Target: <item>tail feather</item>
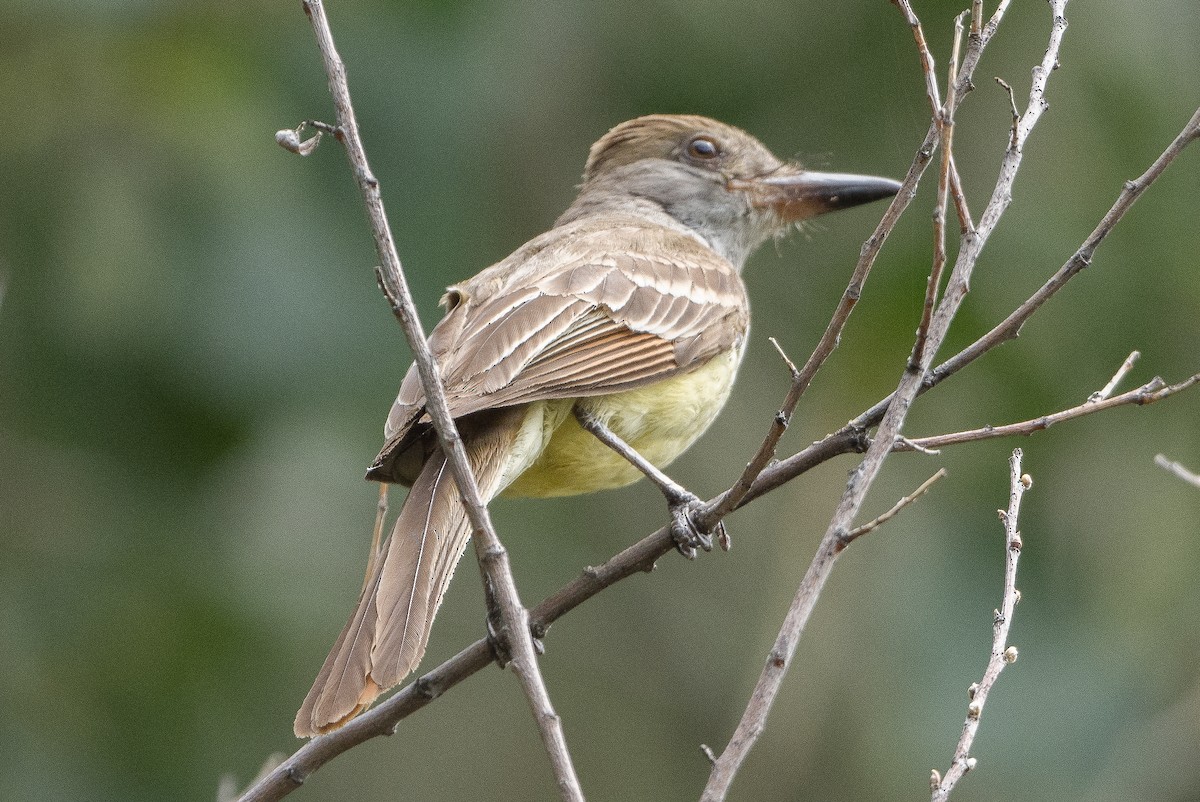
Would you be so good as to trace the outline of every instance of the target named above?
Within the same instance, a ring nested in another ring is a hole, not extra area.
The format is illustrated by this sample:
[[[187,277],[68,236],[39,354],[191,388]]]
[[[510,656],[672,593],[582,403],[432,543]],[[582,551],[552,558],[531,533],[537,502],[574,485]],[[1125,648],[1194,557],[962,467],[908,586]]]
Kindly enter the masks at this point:
[[[335,729],[360,712],[378,695],[378,691],[364,699],[365,693],[373,683],[367,683],[371,646],[377,615],[375,596],[379,580],[379,572],[377,568],[366,585],[352,614],[327,657],[295,719],[294,730],[298,737],[310,737]]]
[[[375,599],[378,611],[373,638],[370,675],[382,687],[390,687],[398,683],[414,669],[424,654],[433,619],[442,597],[433,593],[435,571],[439,563],[457,564],[467,544],[469,527],[457,488],[449,474],[444,455],[440,451],[428,461],[409,497],[416,496],[415,503],[406,502],[393,533],[394,548],[390,548],[381,568],[381,577]]]
[[[437,610],[471,533],[459,490],[451,476],[444,456],[439,449],[425,462],[396,521],[383,558],[377,561],[354,612],[325,662],[295,719],[295,733],[307,738],[337,728],[366,709],[377,696],[413,671],[423,656]],[[463,432],[466,449],[483,498],[488,501],[503,489],[499,485],[522,418],[518,410],[509,409]]]

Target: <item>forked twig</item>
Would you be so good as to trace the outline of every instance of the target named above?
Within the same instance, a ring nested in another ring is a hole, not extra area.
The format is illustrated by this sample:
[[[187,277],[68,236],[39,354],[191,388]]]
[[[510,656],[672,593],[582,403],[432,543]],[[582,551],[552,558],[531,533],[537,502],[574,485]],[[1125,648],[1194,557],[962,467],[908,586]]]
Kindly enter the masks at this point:
[[[946,259],[946,245],[945,226],[946,210],[951,192],[951,180],[958,175],[953,169],[953,141],[955,100],[957,95],[957,73],[964,16],[968,13],[964,12],[956,18],[954,43],[948,70],[946,102],[935,108],[935,121],[938,125],[942,155],[939,172],[937,196],[933,217],[933,264],[928,276],[924,303],[910,359],[910,364],[919,364],[927,342],[928,332],[936,305]],[[960,221],[960,235],[964,235],[974,227],[970,223],[970,216],[961,187],[957,187],[954,194]],[[928,49],[922,32],[918,37],[918,47]],[[936,77],[927,75],[927,83],[936,88]],[[901,5],[902,9],[915,20],[912,10]],[[936,91],[930,94],[931,103],[936,102]],[[921,32],[920,23],[915,22],[915,31]],[[926,64],[924,56],[921,63]],[[932,56],[927,60],[932,63]]]
[[[940,468],[937,472],[928,478],[911,493],[901,498],[893,507],[865,524],[861,525],[850,531],[846,537],[848,543],[868,533],[881,526],[901,512],[906,507],[912,504],[929,490],[933,484],[946,476],[945,468]]]
[[[1116,388],[1132,369],[1136,362],[1140,357],[1140,352],[1134,350],[1129,355],[1115,373],[1107,384],[1100,390],[1088,397],[1088,403],[1095,403],[1106,399],[1114,392]]]

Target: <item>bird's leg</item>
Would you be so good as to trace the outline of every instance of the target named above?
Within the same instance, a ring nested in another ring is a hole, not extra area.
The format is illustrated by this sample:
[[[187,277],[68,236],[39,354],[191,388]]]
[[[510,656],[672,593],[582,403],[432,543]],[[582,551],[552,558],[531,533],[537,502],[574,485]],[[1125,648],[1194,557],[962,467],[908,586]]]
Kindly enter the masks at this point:
[[[703,505],[701,499],[677,483],[655,466],[594,416],[577,406],[573,409],[575,417],[583,428],[633,465],[661,490],[666,498],[672,520],[671,532],[679,552],[689,559],[695,559],[697,547],[710,552],[713,544],[711,533],[701,531],[692,517],[696,508]],[[723,549],[728,550],[729,538],[723,523],[717,523],[716,532]]]

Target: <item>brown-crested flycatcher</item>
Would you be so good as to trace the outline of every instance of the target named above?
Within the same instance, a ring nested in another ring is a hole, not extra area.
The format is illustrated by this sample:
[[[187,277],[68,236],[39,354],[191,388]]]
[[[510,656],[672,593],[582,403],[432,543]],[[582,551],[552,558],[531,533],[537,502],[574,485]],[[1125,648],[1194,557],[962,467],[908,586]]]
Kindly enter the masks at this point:
[[[699,116],[650,115],[617,125],[591,147],[578,197],[549,231],[531,240],[507,258],[449,289],[441,301],[447,312],[428,338],[482,495],[553,496],[584,493],[633,483],[643,471],[613,449],[623,441],[655,467],[668,465],[707,429],[727,399],[746,344],[750,308],[740,272],[747,257],[762,243],[808,217],[892,196],[901,185],[884,178],[812,172],[779,160],[759,140],[736,128]],[[370,479],[412,486],[381,558],[375,559],[354,612],[330,653],[295,719],[296,735],[310,736],[339,727],[414,670],[424,653],[434,617],[471,532],[463,505],[424,409],[425,398],[416,370],[410,367],[385,425],[386,443],[367,474]],[[677,523],[686,524],[686,496],[673,495]],[[690,549],[684,525],[676,535]]]

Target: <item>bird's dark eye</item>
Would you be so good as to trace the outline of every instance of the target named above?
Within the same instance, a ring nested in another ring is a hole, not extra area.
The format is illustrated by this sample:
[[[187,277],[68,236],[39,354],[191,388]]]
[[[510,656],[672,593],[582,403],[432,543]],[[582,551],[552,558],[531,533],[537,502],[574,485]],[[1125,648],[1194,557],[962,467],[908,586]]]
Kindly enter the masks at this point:
[[[702,135],[694,138],[689,141],[686,147],[686,152],[688,156],[694,159],[706,161],[717,158],[720,154],[720,150],[716,142],[710,137]]]

